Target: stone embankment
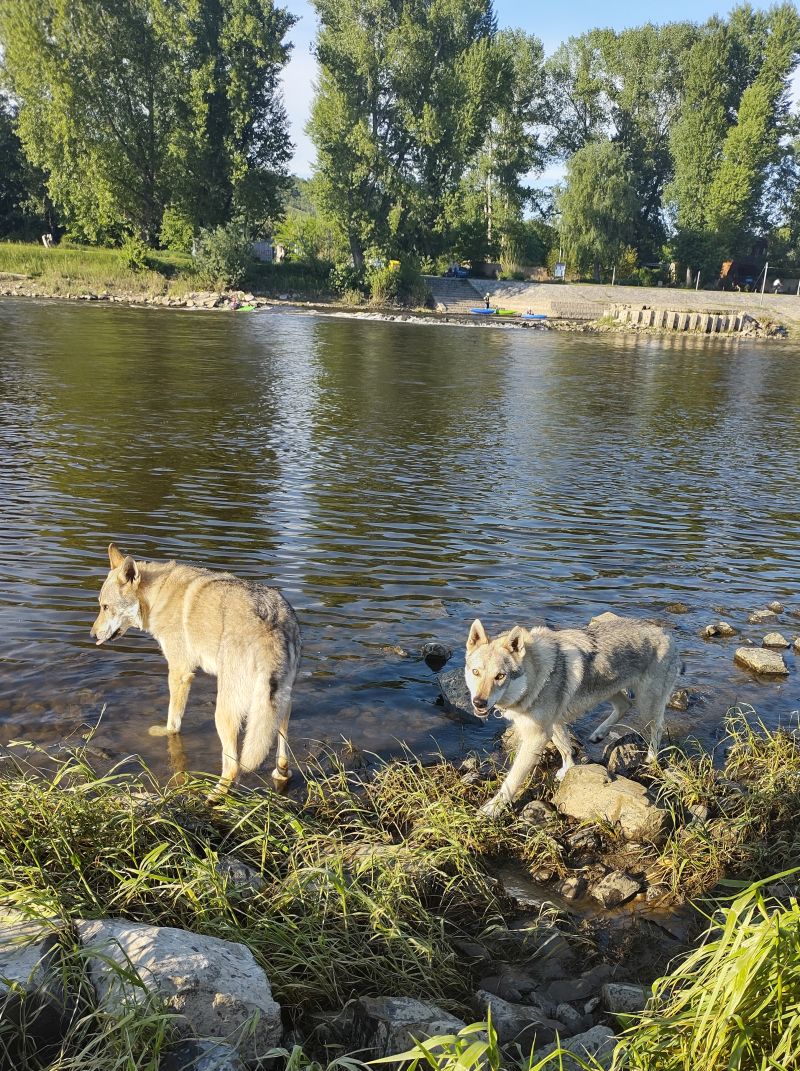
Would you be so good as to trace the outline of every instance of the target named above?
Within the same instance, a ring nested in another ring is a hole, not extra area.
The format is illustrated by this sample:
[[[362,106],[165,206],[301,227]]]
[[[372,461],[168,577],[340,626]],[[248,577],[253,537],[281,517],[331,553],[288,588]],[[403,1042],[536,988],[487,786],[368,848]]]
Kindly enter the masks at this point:
[[[615,304],[605,310],[602,317],[606,320],[613,320],[616,324],[641,329],[651,329],[659,331],[689,332],[699,334],[734,334],[753,337],[785,335],[787,331],[780,325],[756,319],[747,312],[719,313],[685,312],[667,309]]]

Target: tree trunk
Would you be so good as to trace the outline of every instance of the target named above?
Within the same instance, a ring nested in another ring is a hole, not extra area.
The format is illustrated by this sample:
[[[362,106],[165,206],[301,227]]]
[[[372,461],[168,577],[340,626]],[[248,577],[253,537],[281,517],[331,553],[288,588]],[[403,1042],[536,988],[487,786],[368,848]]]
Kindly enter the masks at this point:
[[[351,233],[349,236],[349,244],[355,270],[361,271],[364,267],[364,255],[362,246],[360,240],[356,235]]]
[[[595,260],[594,265],[594,281],[599,284],[601,280],[600,268],[600,264],[599,260]]]

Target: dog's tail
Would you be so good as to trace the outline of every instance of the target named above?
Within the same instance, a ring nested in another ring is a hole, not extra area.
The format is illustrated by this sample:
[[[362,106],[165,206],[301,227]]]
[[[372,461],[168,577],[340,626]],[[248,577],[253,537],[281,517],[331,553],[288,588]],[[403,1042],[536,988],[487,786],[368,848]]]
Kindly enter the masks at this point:
[[[276,707],[276,697],[270,675],[259,674],[254,691],[248,716],[239,764],[242,773],[252,772],[259,768],[275,743],[281,712]]]

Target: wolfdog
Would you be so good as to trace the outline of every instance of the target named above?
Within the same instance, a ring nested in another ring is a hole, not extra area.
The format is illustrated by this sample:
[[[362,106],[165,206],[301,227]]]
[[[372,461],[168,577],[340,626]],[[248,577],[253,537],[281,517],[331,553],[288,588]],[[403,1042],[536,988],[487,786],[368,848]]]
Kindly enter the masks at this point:
[[[301,649],[300,627],[292,607],[276,589],[238,579],[232,575],[180,563],[136,561],[110,543],[108,550],[110,569],[99,594],[100,612],[90,631],[99,646],[136,627],[150,633],[157,641],[167,661],[170,699],[166,727],[151,727],[151,735],[178,734],[196,669],[218,677],[215,721],[222,747],[222,772],[215,793],[223,793],[241,772],[253,771],[261,765],[277,737],[277,762],[272,777],[276,787],[283,787],[291,777],[287,749],[292,687],[297,673]],[[238,746],[239,729],[246,719],[241,755]]]
[[[607,613],[592,620],[586,629],[514,628],[490,640],[479,619],[473,622],[467,639],[465,676],[475,714],[485,720],[494,709],[514,724],[520,747],[500,791],[482,807],[482,812],[492,815],[513,802],[541,757],[545,746],[551,739],[561,755],[562,765],[556,776],[561,779],[574,763],[568,723],[606,700],[614,709],[589,738],[595,742],[603,739],[614,724],[633,706],[626,691],[632,688],[639,711],[652,722],[648,758],[655,759],[663,730],[664,713],[681,663],[673,641],[657,624]]]

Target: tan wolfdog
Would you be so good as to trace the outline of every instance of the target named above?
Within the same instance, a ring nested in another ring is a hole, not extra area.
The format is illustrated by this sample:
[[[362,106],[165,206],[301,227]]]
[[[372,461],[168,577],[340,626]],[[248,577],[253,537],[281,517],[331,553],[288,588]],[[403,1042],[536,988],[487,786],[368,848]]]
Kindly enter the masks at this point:
[[[291,775],[287,754],[291,696],[301,653],[300,627],[292,607],[276,589],[240,580],[235,576],[175,562],[143,562],[121,552],[112,542],[108,549],[110,571],[99,594],[100,612],[90,631],[99,646],[136,627],[153,635],[167,660],[170,698],[166,727],[152,727],[155,735],[178,733],[196,669],[218,677],[215,722],[222,746],[222,773],[216,792],[223,792],[241,773],[256,770],[268,755],[277,735],[277,761],[272,776],[277,788],[286,785]],[[247,721],[240,755],[238,745],[239,729]]]
[[[476,716],[486,719],[495,708],[514,725],[520,743],[517,753],[501,789],[481,810],[491,815],[513,802],[542,756],[545,746],[552,740],[562,757],[562,766],[556,775],[561,779],[574,763],[568,723],[607,700],[614,709],[590,737],[593,742],[603,739],[614,724],[632,708],[627,689],[632,689],[639,712],[651,722],[649,757],[655,759],[661,739],[665,711],[681,662],[673,640],[662,628],[650,622],[606,613],[592,620],[586,629],[514,628],[490,640],[479,619],[473,622],[467,639],[465,677]]]

